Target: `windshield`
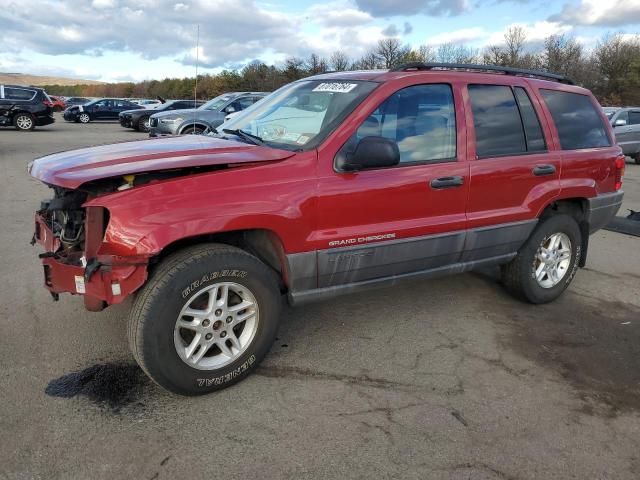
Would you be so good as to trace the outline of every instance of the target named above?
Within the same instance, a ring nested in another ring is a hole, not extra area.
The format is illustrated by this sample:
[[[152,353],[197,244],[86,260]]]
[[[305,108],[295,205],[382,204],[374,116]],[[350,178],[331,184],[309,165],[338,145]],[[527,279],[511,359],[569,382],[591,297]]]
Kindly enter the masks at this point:
[[[306,147],[313,147],[323,140],[378,84],[373,82],[352,80],[325,81],[321,80],[297,81],[285,86],[223,124],[222,128],[229,130],[237,129],[259,137],[267,144],[276,144],[280,147],[300,149]]]
[[[224,94],[210,100],[203,105],[199,107],[199,109],[206,110],[218,110],[230,100],[233,98],[233,95]]]

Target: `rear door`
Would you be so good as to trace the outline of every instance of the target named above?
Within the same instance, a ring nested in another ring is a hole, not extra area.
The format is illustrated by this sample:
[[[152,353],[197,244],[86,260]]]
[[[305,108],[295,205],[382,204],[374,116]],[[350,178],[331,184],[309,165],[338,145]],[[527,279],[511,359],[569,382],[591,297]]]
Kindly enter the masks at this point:
[[[104,99],[93,104],[92,109],[92,115],[94,119],[100,120],[104,119],[108,117],[108,111],[111,100]]]
[[[316,237],[318,248],[318,286],[322,288],[436,269],[458,262],[463,248],[466,222],[465,211],[469,185],[468,164],[465,159],[464,115],[457,113],[463,111],[459,87],[448,83],[409,85],[394,91],[376,91],[364,120],[345,127],[354,129],[355,133],[337,150],[348,155],[363,137],[380,136],[396,141],[402,158],[400,164],[391,168],[376,168],[355,172],[337,171],[334,162],[336,150],[320,151],[321,170],[318,188],[318,227]]]
[[[561,156],[556,152],[550,151],[548,144],[549,134],[541,120],[541,108],[536,97],[531,93],[526,82],[511,84],[468,84],[467,122],[471,131],[469,148],[471,185],[467,212],[469,233],[463,259],[469,261],[502,256],[515,252],[526,239],[535,226],[537,214],[559,191],[560,184]]]

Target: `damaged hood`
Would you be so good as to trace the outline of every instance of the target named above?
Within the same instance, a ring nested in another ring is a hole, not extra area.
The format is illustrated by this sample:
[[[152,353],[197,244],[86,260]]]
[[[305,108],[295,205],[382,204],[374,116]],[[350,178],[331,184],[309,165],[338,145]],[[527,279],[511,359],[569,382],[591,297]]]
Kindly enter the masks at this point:
[[[58,153],[35,159],[29,166],[29,171],[32,176],[48,184],[73,189],[91,181],[133,174],[182,168],[283,160],[296,154],[294,152],[206,136],[187,135],[183,136],[118,143]]]

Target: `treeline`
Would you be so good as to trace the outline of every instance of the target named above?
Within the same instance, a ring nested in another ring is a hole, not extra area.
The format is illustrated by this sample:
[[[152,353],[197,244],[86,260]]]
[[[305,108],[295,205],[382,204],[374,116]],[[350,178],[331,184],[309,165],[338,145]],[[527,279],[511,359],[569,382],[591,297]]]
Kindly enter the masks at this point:
[[[548,71],[568,76],[577,83],[593,91],[603,105],[640,105],[640,42],[637,36],[607,35],[600,39],[592,50],[588,50],[572,37],[564,35],[550,35],[536,51],[532,49],[522,27],[513,27],[505,35],[503,44],[489,46],[481,50],[458,44],[444,44],[436,47],[424,45],[414,49],[395,38],[386,38],[379,41],[376,47],[358,59],[351,59],[343,51],[336,51],[327,58],[312,53],[306,58],[290,57],[279,67],[255,61],[237,71],[224,71],[218,74],[198,76],[197,95],[199,99],[208,99],[225,92],[243,90],[272,91],[289,82],[327,71],[362,70],[392,67],[409,62],[478,63]],[[70,86],[50,85],[45,87],[50,94],[68,96],[154,98],[158,96],[171,99],[192,98],[194,94],[194,78],[167,78],[163,80],[150,80],[137,83],[132,82]]]

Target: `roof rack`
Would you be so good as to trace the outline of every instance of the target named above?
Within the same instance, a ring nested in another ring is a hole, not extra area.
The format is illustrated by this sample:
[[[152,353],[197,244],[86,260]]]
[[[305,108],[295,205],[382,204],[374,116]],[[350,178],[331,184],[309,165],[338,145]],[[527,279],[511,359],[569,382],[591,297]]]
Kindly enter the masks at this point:
[[[508,75],[533,77],[556,81],[574,86],[574,82],[570,79],[561,75],[540,71],[492,65],[468,64],[444,63],[433,63],[411,62],[400,65],[391,69],[392,72],[415,70],[472,70],[482,72],[493,72]]]

